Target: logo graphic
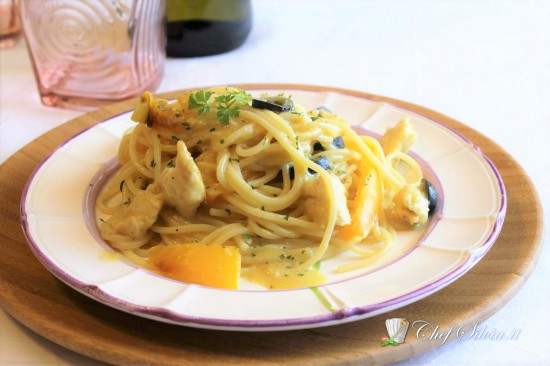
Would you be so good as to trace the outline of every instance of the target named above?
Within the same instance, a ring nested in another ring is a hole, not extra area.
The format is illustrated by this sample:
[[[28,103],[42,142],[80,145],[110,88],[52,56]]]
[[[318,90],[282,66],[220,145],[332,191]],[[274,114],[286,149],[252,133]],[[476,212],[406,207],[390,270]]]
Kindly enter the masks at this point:
[[[404,318],[394,318],[386,320],[386,326],[388,333],[389,337],[384,337],[380,339],[380,346],[385,346],[389,345],[396,346],[404,342],[409,326],[409,322]]]

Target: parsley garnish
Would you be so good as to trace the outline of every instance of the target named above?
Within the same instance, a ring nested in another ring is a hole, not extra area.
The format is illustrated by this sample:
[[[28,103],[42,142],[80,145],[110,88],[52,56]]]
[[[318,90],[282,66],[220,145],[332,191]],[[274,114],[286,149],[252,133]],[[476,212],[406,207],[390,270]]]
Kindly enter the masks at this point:
[[[218,119],[221,124],[225,125],[229,123],[231,118],[239,115],[240,111],[240,107],[235,105],[236,103],[235,97],[231,94],[226,94],[215,97],[215,100],[218,104],[216,108],[217,112],[216,115]]]
[[[189,99],[189,109],[197,109],[199,114],[205,113],[209,112],[211,108],[211,104],[209,102],[210,97],[215,93],[209,91],[200,91],[190,94]]]
[[[172,160],[170,160],[169,162],[168,160],[167,167],[171,168],[175,168],[176,166],[175,162]]]
[[[219,122],[224,125],[228,124],[233,117],[239,116],[240,112],[240,106],[249,104],[252,99],[251,95],[242,90],[236,90],[215,97],[213,101],[210,100],[214,93],[209,91],[200,91],[190,94],[189,99],[189,109],[197,109],[199,114],[207,113],[214,109],[216,110],[216,116]]]
[[[153,160],[151,160],[150,165],[151,168],[154,168],[156,165],[155,161]]]

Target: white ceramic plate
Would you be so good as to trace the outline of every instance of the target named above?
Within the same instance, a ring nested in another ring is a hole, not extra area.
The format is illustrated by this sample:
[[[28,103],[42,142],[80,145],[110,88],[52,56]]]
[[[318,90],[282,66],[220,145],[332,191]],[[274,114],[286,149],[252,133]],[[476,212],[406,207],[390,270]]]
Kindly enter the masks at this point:
[[[418,141],[411,151],[423,162],[426,173],[439,190],[440,200],[436,213],[427,227],[420,231],[400,232],[397,248],[370,268],[338,275],[331,272],[335,265],[349,259],[345,255],[321,264],[329,282],[313,291],[308,288],[272,292],[242,280],[238,291],[216,289],[169,280],[136,267],[117,256],[99,237],[95,224],[94,200],[102,185],[114,169],[119,139],[124,131],[134,124],[129,120],[130,111],[103,121],[68,140],[40,164],[30,179],[24,191],[21,207],[22,224],[31,249],[46,268],[65,283],[84,294],[109,306],[144,317],[170,323],[203,328],[252,331],[300,329],[338,324],[374,316],[409,304],[427,296],[451,283],[469,270],[489,249],[499,234],[505,214],[506,200],[503,182],[493,164],[467,139],[440,123],[403,108],[339,91],[318,91],[304,89],[287,90],[294,100],[308,108],[325,106],[354,124],[379,135],[408,115],[418,133]],[[282,90],[267,87],[261,90],[253,90],[253,95],[263,92],[278,93]]]

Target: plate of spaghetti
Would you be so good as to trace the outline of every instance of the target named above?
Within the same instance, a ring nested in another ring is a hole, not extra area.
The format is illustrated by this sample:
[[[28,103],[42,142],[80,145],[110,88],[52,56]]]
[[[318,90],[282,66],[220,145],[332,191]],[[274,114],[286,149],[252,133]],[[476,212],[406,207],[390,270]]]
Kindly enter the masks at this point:
[[[139,98],[134,109],[99,122],[64,143],[40,164],[27,183],[21,205],[22,225],[31,249],[44,266],[65,283],[93,299],[120,310],[159,321],[201,328],[249,331],[287,330],[334,325],[381,314],[421,299],[455,281],[481,259],[499,235],[506,209],[505,187],[497,170],[478,147],[445,125],[398,106],[347,91],[298,87],[283,90],[271,85],[243,89],[226,86],[182,91],[175,100],[165,100],[146,92]]]

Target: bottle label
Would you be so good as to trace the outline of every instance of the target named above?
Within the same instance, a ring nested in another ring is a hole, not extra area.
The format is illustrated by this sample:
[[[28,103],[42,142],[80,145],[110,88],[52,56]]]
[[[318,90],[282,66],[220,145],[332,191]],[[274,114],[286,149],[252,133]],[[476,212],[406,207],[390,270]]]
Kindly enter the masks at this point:
[[[168,22],[173,22],[195,20],[215,20],[236,21],[244,18],[248,16],[250,11],[250,0],[167,0],[166,15]]]

